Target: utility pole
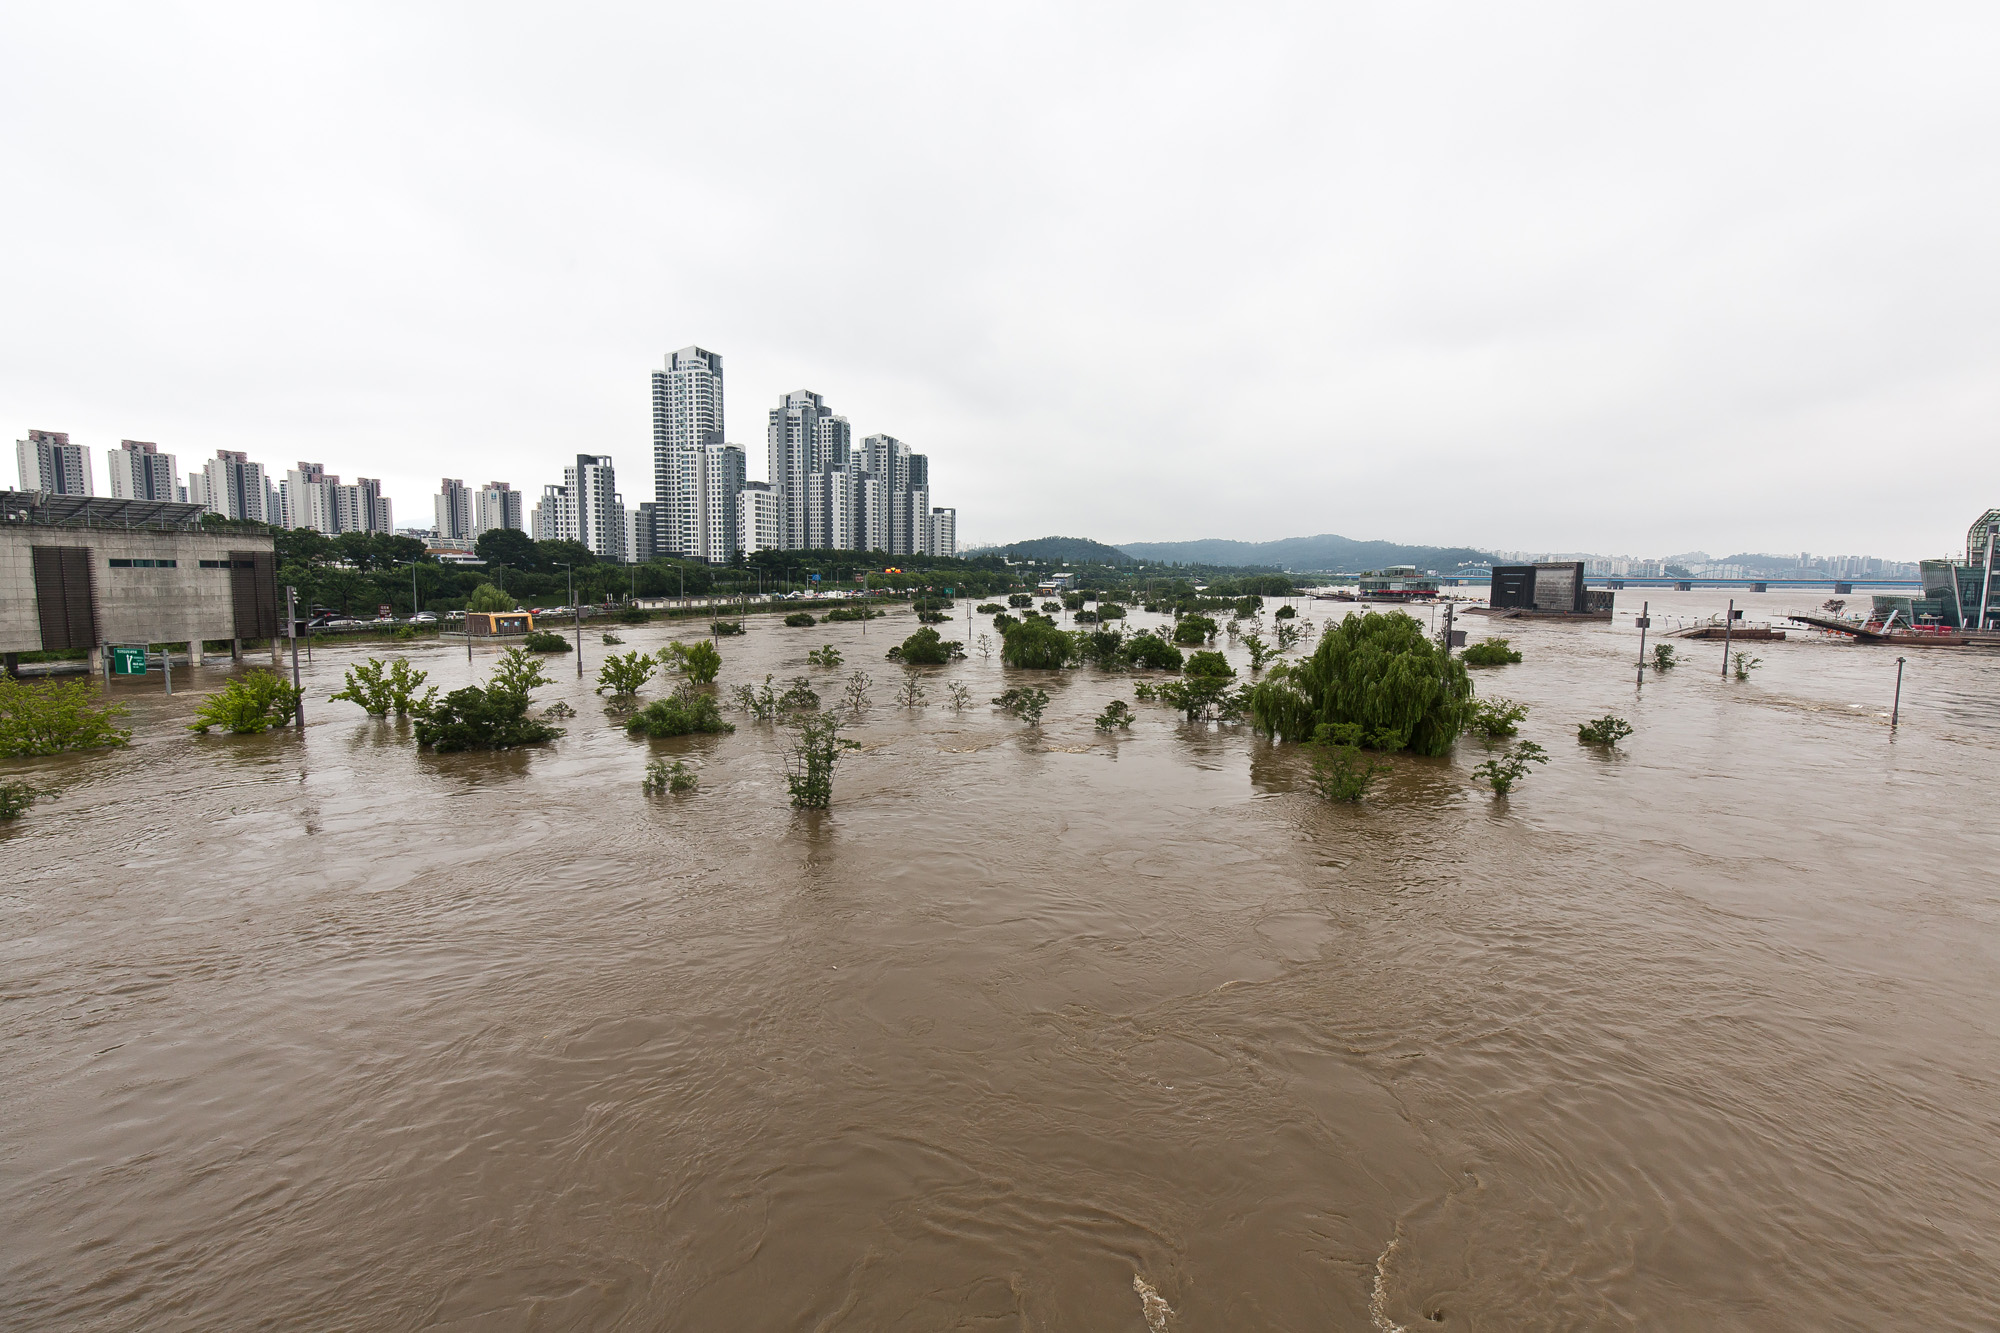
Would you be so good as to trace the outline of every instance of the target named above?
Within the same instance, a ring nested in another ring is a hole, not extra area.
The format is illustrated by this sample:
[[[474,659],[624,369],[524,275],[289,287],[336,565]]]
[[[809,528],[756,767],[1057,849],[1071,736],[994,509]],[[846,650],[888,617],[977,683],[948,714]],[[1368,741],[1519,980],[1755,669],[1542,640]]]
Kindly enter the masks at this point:
[[[1642,612],[1637,622],[1641,632],[1641,637],[1637,668],[1637,685],[1643,687],[1644,671],[1646,662],[1645,649],[1646,633],[1650,625],[1649,602],[1642,602]]]
[[[576,601],[574,578],[574,567],[572,563],[564,565],[568,577],[569,599],[572,608],[575,631],[577,666],[577,673],[580,680],[583,675],[583,666],[581,644],[581,632],[580,607]]]
[[[296,627],[295,600],[295,588],[287,585],[286,598],[287,630],[291,648],[292,681],[295,691],[299,691],[296,714],[297,724],[301,729],[305,725],[304,718],[303,693],[300,687],[300,675]]]
[[[1722,662],[1721,677],[1726,681],[1728,677],[1731,646],[1731,638],[1735,616],[1733,600],[1731,598],[1725,624],[1725,649]]]

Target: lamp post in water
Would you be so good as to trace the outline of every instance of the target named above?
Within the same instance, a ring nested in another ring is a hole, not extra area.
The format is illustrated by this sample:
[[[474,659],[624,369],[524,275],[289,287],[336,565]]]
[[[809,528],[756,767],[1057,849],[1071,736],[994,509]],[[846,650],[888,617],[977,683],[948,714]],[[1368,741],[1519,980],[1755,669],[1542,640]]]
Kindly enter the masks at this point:
[[[296,712],[297,724],[301,729],[304,725],[303,693],[300,687],[300,676],[296,627],[295,600],[295,588],[287,585],[286,598],[287,632],[291,642],[292,683],[298,695]]]
[[[1892,712],[1892,731],[1898,726],[1900,706],[1900,694],[1906,658],[1900,656],[1896,659],[1898,668]]]
[[[1642,688],[1644,678],[1646,633],[1650,625],[1649,602],[1642,602],[1642,612],[1637,621],[1641,634],[1637,667],[1637,685]]]

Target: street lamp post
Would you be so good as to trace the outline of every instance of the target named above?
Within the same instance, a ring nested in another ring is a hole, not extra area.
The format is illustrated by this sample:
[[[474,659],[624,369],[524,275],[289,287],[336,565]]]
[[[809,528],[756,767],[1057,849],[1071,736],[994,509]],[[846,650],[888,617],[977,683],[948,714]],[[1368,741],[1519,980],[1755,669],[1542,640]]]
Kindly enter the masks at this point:
[[[418,600],[417,567],[418,561],[394,561],[395,565],[407,565],[411,568],[412,582],[412,623],[421,609]]]
[[[581,634],[580,607],[576,601],[573,563],[560,564],[565,569],[568,576],[569,600],[572,610],[575,629],[575,641],[577,664],[577,674],[580,680],[583,675],[583,657],[581,647]]]

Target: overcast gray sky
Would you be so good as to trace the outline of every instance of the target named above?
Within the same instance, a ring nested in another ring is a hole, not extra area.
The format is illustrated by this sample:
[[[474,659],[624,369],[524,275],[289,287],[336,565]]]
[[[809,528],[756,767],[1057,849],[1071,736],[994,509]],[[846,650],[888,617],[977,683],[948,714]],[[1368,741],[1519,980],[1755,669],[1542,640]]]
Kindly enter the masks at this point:
[[[765,408],[786,389],[815,388],[862,433],[891,432],[932,456],[934,503],[958,505],[965,540],[1082,534],[1109,541],[1313,535],[1641,554],[1803,549],[1912,558],[1953,548],[1979,509],[2000,503],[2000,40],[2000,5],[1985,3],[1069,4],[10,4],[0,18],[3,208],[0,212],[0,415],[9,430],[62,429],[97,448],[153,438],[191,464],[219,448],[386,479],[400,523],[426,523],[440,475],[540,489],[577,451],[613,454],[628,502],[650,493],[649,370],[691,341],[725,354],[730,430],[762,475]]]

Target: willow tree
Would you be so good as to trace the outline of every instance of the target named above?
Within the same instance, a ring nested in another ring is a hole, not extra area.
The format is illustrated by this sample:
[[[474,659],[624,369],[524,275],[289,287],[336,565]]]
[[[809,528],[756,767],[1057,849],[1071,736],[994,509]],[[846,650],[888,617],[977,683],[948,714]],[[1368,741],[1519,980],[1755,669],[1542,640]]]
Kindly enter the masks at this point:
[[[1278,665],[1250,693],[1253,722],[1267,734],[1292,743],[1321,737],[1382,751],[1408,750],[1431,757],[1445,753],[1466,726],[1472,706],[1472,686],[1464,665],[1429,637],[1420,623],[1403,613],[1370,613],[1346,619],[1328,631],[1312,656],[1296,663]]]

